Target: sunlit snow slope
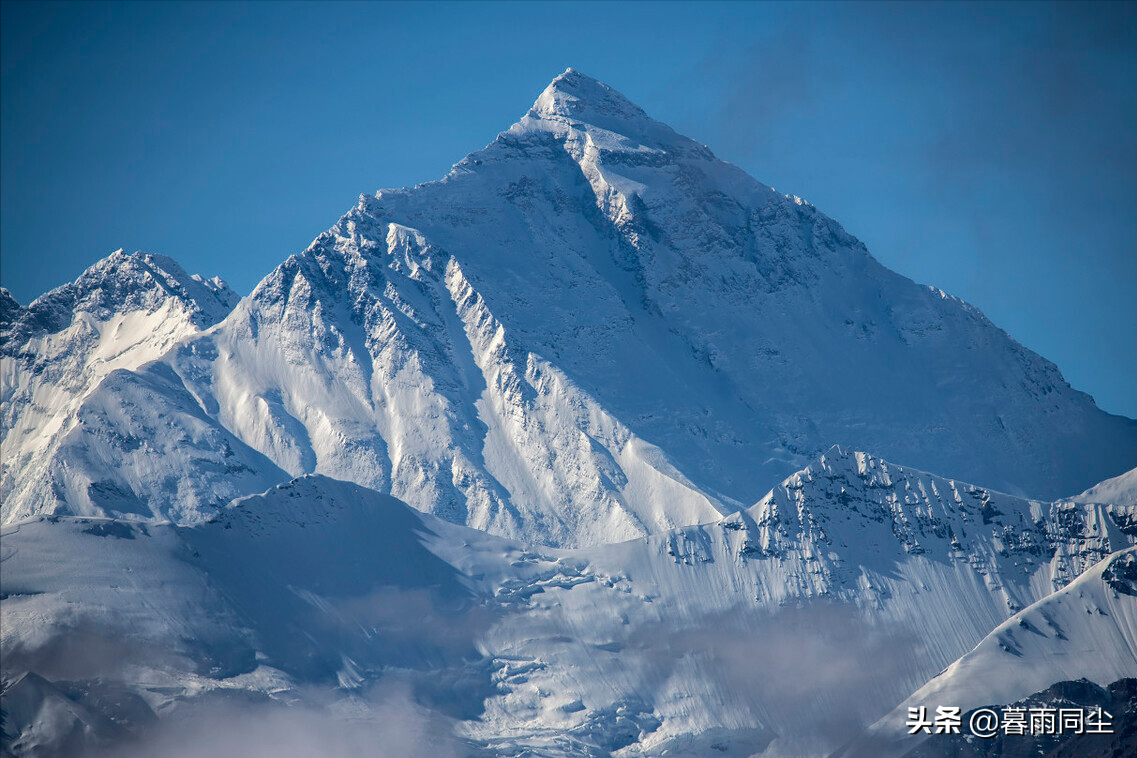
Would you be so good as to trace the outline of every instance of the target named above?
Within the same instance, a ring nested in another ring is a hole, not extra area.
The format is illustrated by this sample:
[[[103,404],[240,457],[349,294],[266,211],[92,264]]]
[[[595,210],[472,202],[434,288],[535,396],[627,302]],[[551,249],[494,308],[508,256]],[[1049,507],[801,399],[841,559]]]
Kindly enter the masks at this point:
[[[26,307],[17,303],[5,289],[0,295],[0,432],[3,438],[3,518],[5,522],[35,513],[88,512],[92,508],[86,493],[61,493],[55,455],[63,441],[77,424],[80,405],[93,393],[101,381],[116,370],[131,370],[166,353],[177,341],[196,334],[225,318],[239,298],[222,280],[189,275],[169,257],[118,251],[89,268],[75,281],[45,294]],[[107,460],[101,466],[116,466],[115,460]]]
[[[520,121],[437,182],[362,198],[332,229],[270,273],[221,325],[138,372],[107,382],[67,424],[78,424],[51,462],[52,486],[5,493],[4,518],[53,511],[170,517],[186,524],[205,517],[231,496],[256,492],[282,476],[317,472],[388,493],[450,521],[546,545],[577,546],[624,539],[716,517],[752,500],[835,442],[1000,490],[1047,498],[1068,494],[1131,467],[1137,458],[1137,422],[1105,414],[1066,383],[1053,365],[1022,347],[966,303],[886,270],[843,228],[797,197],[780,195],[659,122],[602,83],[571,70],[554,80]],[[23,419],[25,400],[11,400],[5,413]],[[164,443],[166,437],[191,441],[189,454]]]
[[[1072,499],[1079,502],[1102,502],[1129,505],[1137,504],[1137,467],[1125,473],[1102,482],[1090,488]]]
[[[923,706],[932,714],[938,706],[958,706],[965,712],[980,706],[997,706],[1012,703],[1060,681],[1086,679],[1104,687],[1122,678],[1137,676],[1137,549],[1130,548],[1109,556],[1065,587],[1012,616],[989,633],[976,647],[956,661],[877,723],[862,738],[842,754],[850,756],[876,756],[901,755],[928,737],[922,732],[910,736],[904,726],[909,708]]]

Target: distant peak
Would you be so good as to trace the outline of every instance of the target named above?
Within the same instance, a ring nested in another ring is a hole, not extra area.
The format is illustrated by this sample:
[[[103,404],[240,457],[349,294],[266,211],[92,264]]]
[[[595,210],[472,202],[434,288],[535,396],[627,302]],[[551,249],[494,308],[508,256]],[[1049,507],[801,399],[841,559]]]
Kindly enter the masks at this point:
[[[191,320],[201,329],[221,321],[237,303],[239,296],[220,278],[205,280],[199,276],[190,276],[176,261],[166,256],[140,252],[129,253],[120,248],[90,266],[75,280],[45,293],[17,312],[29,332],[55,333],[69,325],[77,312],[86,312],[101,320],[132,311],[153,312],[169,301],[179,301],[189,312]],[[14,310],[5,301],[5,310]],[[4,316],[5,326],[10,318]]]

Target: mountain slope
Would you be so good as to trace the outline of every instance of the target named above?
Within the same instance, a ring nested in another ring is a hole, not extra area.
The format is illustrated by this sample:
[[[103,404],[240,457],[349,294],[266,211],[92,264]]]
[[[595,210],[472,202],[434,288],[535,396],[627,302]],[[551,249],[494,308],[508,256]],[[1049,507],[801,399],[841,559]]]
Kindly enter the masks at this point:
[[[931,713],[940,705],[959,706],[964,713],[980,706],[1009,704],[1058,682],[1083,678],[1105,687],[1120,679],[1137,677],[1137,547],[1115,552],[1078,577],[1076,581],[1020,611],[990,632],[974,649],[962,656],[873,726],[862,743],[846,752],[850,755],[901,755],[928,737],[924,733],[908,736],[904,727],[909,708],[923,706]]]
[[[1053,592],[1113,551],[1133,544],[1135,537],[1119,528],[1134,514],[1131,508],[1028,501],[897,466],[867,455],[835,449],[777,487],[753,507],[718,521],[615,545],[600,545],[571,553],[597,579],[573,585],[571,591],[545,591],[524,600],[533,611],[487,633],[489,648],[508,650],[524,668],[524,679],[511,694],[487,702],[486,729],[471,725],[472,733],[484,736],[508,722],[516,738],[539,753],[560,734],[547,725],[565,699],[589,705],[575,723],[585,725],[594,702],[640,707],[663,723],[637,740],[648,755],[709,755],[715,743],[745,756],[767,750],[769,755],[825,755],[900,699],[968,650],[1014,612]],[[501,580],[524,598],[527,581],[511,578],[513,567]],[[441,553],[457,565],[456,550]],[[564,569],[556,584],[571,584]]]
[[[1127,472],[1097,484],[1072,499],[1077,502],[1091,502],[1114,503],[1122,505],[1132,505],[1137,504],[1137,467]]]
[[[413,704],[445,719],[451,736],[491,756],[728,755],[824,755],[972,647],[1018,608],[1046,596],[1086,566],[1133,541],[1119,528],[1133,508],[1026,502],[835,448],[751,508],[719,520],[618,544],[568,550],[526,545],[448,523],[357,485],[309,475],[233,503],[191,527],[106,519],[38,517],[4,528],[0,642],[6,687],[30,671],[51,684],[21,707],[29,740],[53,737],[36,714],[59,711],[61,691],[78,704],[104,702],[102,687],[125,687],[157,714],[176,713],[207,697],[244,697],[330,709],[351,722],[376,710],[374,691],[398,684]]]
[[[112,371],[134,369],[163,355],[175,342],[193,335],[223,319],[239,299],[222,280],[191,276],[168,257],[117,251],[89,268],[74,282],[48,292],[26,307],[20,305],[4,290],[0,330],[0,431],[3,435],[3,517],[5,522],[34,513],[49,513],[70,508],[53,490],[51,461],[60,444],[77,422],[79,406]]]
[[[1026,758],[1043,755],[1047,758],[1115,758],[1133,754],[1137,749],[1137,678],[1120,679],[1105,688],[1084,679],[1061,682],[1007,705],[1028,713],[1046,708],[1059,719],[1062,710],[1081,711],[1088,720],[1101,709],[1102,714],[1109,714],[1109,727],[1101,733],[1081,733],[1067,727],[1060,735],[1056,729],[1035,734],[1000,733],[988,739],[977,740],[966,734],[940,735],[921,743],[903,757],[910,758]],[[969,724],[972,714],[964,712],[961,722]],[[1086,725],[1086,732],[1098,727]]]
[[[1047,498],[1078,490],[1137,461],[1137,421],[1107,415],[1067,385],[1053,365],[1021,347],[969,305],[888,271],[836,223],[798,198],[779,195],[644,113],[612,89],[572,70],[557,78],[518,123],[460,163],[442,181],[366,197],[306,250],[280,264],[216,329],[169,352],[143,383],[195,398],[216,438],[231,435],[271,462],[271,467],[246,456],[251,494],[279,474],[321,473],[395,495],[427,513],[510,537],[552,545],[578,546],[625,539],[714,518],[752,500],[835,442],[997,489]],[[77,493],[109,480],[166,516],[191,522],[215,507],[193,492],[181,497],[178,484],[214,477],[219,461],[171,460],[162,447],[133,454],[125,472],[101,472],[62,449],[52,465],[66,480],[55,488]],[[118,419],[103,428],[87,413],[93,440],[135,436]],[[36,513],[47,507],[19,494],[6,514]],[[181,400],[158,397],[175,414]]]

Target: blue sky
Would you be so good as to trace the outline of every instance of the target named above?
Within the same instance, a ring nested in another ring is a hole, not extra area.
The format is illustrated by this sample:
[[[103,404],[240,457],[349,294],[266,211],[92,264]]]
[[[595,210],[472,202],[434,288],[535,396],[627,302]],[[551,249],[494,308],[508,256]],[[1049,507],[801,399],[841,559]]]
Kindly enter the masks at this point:
[[[1057,363],[1069,381],[1111,412],[1137,417],[1137,36],[1137,3],[876,3],[378,3],[3,3],[0,24],[0,280],[22,303],[76,275],[116,247],[165,253],[195,272],[222,276],[243,294],[287,255],[301,250],[366,192],[435,179],[521,116],[549,80],[570,65],[610,84],[647,110],[771,186],[805,197],[862,239],[886,266],[971,301],[1019,341]]]

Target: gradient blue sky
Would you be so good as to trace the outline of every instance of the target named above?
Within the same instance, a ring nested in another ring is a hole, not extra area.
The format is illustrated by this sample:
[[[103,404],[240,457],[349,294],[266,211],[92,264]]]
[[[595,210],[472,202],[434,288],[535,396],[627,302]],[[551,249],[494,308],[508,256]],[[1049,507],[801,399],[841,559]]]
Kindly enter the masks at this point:
[[[863,240],[886,266],[974,302],[1016,339],[1057,363],[1069,381],[1109,411],[1137,418],[1137,3],[958,3],[499,3],[2,3],[0,49],[0,281],[23,303],[75,276],[116,247],[165,253],[196,273],[223,276],[241,293],[330,225],[364,192],[433,180],[520,117],[547,83],[569,65],[606,82],[661,119],[769,185],[807,198]]]

